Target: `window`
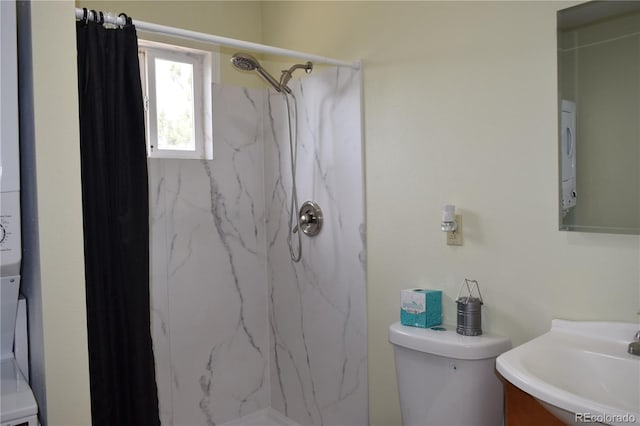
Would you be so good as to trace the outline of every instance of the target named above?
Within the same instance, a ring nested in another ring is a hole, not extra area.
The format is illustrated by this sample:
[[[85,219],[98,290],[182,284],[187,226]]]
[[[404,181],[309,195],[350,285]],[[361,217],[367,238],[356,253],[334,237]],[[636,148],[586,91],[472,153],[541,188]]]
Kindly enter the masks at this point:
[[[204,117],[211,117],[211,52],[140,40],[139,45],[140,68],[146,119],[147,152],[150,158],[212,158],[211,122],[206,122]]]

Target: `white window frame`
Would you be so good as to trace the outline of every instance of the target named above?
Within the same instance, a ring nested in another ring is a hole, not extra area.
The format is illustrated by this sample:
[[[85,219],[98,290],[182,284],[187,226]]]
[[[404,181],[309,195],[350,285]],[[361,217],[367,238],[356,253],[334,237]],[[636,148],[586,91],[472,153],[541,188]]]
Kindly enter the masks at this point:
[[[211,121],[212,101],[211,87],[213,73],[211,52],[144,40],[139,40],[139,48],[140,70],[145,111],[147,152],[149,158],[171,158],[212,159],[212,125]],[[156,59],[192,64],[193,72],[193,91],[194,109],[193,113],[195,145],[195,150],[159,149],[157,141],[157,114],[155,82],[155,63]],[[215,57],[217,65],[219,59]]]

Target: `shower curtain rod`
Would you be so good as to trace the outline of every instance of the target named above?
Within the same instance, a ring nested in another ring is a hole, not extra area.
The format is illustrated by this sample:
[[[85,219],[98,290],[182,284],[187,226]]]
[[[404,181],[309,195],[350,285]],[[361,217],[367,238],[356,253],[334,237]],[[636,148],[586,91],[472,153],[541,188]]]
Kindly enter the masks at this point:
[[[292,50],[224,37],[146,22],[134,20],[132,22],[137,29],[145,31],[174,36],[186,39],[199,41],[266,54],[285,56],[313,62],[317,64],[322,64],[349,67],[356,70],[360,69],[360,62],[348,62]],[[116,14],[103,12],[104,22],[108,24],[121,25],[125,25],[125,18],[117,16]],[[75,8],[75,15],[77,20],[84,19],[84,10],[81,8]],[[88,10],[88,20],[94,20],[94,13]]]

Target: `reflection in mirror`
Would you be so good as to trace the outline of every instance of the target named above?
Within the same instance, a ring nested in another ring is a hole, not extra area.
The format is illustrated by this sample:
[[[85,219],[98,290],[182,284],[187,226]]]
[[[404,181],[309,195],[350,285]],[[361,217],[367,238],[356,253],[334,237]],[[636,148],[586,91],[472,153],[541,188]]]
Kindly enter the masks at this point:
[[[558,11],[559,134],[560,198],[560,229],[577,231],[640,234],[640,2],[595,1]]]

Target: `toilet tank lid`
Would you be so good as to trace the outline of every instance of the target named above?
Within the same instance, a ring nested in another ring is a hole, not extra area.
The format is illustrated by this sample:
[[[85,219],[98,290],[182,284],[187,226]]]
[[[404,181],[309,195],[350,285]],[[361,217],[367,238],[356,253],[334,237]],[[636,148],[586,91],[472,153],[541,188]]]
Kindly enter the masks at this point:
[[[440,331],[422,328],[405,326],[398,322],[389,326],[389,340],[392,344],[423,352],[450,358],[472,360],[494,358],[511,348],[511,342],[507,337],[490,334],[485,334],[478,336],[464,336],[457,334],[455,326],[445,325],[439,326],[446,329]]]

